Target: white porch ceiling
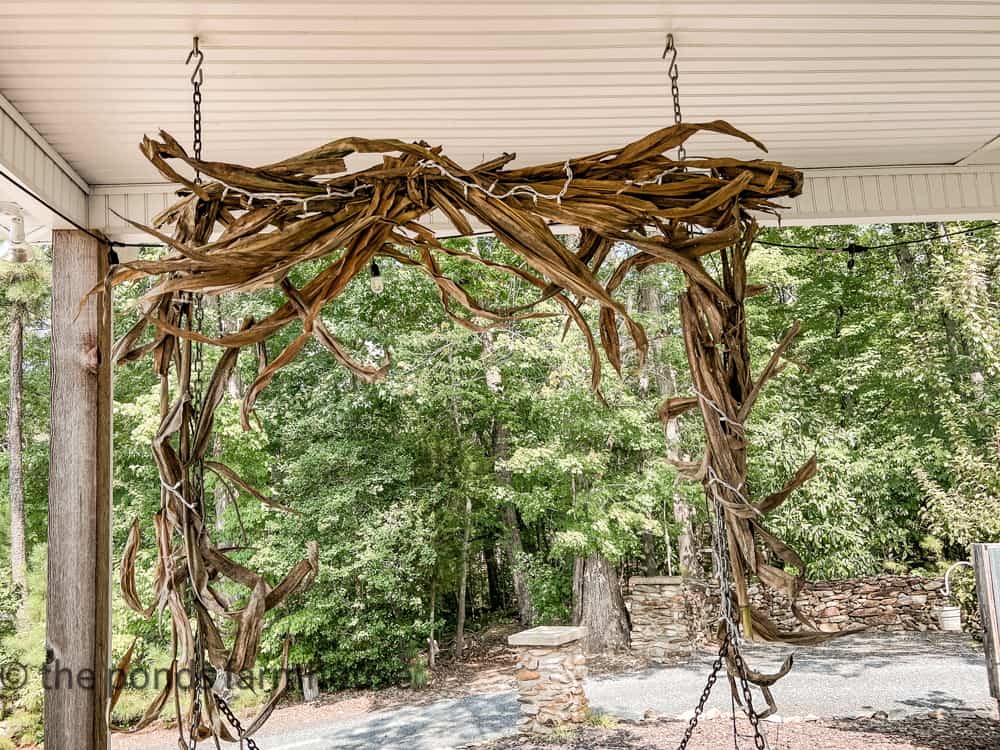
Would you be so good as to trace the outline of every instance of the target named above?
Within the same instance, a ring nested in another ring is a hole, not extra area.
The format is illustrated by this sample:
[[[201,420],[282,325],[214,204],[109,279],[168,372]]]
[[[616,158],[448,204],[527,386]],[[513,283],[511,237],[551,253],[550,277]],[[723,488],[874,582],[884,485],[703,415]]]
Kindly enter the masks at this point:
[[[772,157],[814,172],[818,193],[795,205],[807,220],[991,212],[1000,205],[1000,1],[703,0],[680,2],[645,0],[460,0],[339,2],[258,0],[7,0],[0,4],[0,91],[38,140],[94,188],[90,213],[121,201],[155,206],[160,200],[159,176],[137,152],[141,136],[163,127],[187,144],[191,139],[191,90],[185,58],[196,33],[205,53],[204,117],[206,158],[262,164],[346,135],[428,140],[462,163],[516,150],[520,163],[552,160],[617,146],[673,121],[663,50],[665,34],[673,31],[679,50],[681,100],[686,120],[726,119],[765,141]],[[711,135],[693,141],[688,153],[753,156],[753,150]],[[10,168],[20,151],[0,142],[0,167]],[[943,193],[949,183],[964,186],[971,199]]]

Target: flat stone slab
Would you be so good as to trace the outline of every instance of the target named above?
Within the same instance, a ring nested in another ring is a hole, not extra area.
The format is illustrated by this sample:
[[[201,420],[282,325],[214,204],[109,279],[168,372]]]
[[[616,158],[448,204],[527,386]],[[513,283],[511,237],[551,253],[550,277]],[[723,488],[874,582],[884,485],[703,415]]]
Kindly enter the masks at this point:
[[[545,647],[552,647],[564,645],[584,638],[587,633],[587,627],[557,626],[540,626],[511,635],[508,639],[508,644],[512,646]]]
[[[683,578],[679,576],[659,576],[655,577],[632,577],[628,580],[630,586],[646,584],[659,585],[681,585],[683,582]]]

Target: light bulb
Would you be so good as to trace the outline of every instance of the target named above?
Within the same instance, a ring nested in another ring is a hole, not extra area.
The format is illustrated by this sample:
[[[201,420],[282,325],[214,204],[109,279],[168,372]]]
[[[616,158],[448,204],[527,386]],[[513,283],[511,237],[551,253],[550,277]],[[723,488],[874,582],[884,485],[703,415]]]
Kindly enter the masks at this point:
[[[370,283],[373,293],[380,294],[384,291],[384,280],[377,264],[373,261],[370,268]]]
[[[30,243],[26,242],[24,228],[23,216],[18,213],[10,213],[10,237],[0,247],[0,259],[9,263],[28,263],[34,260],[34,251]]]

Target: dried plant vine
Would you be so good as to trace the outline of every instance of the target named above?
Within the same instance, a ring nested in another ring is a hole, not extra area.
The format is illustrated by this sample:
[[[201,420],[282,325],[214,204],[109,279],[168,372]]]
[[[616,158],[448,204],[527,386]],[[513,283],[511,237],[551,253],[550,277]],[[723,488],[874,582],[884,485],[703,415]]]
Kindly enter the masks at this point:
[[[313,338],[356,376],[370,383],[386,376],[389,365],[360,362],[331,332],[320,315],[376,257],[390,258],[431,278],[447,314],[459,324],[480,331],[502,321],[553,314],[537,306],[554,302],[581,332],[590,352],[593,389],[600,396],[602,357],[621,372],[621,335],[629,335],[641,360],[647,349],[646,335],[614,294],[629,273],[660,263],[672,263],[684,273],[688,286],[681,299],[684,334],[696,395],[668,400],[659,411],[664,419],[698,406],[705,424],[707,444],[702,462],[680,467],[688,477],[704,482],[708,493],[722,508],[737,602],[760,635],[776,639],[816,637],[781,633],[761,613],[750,613],[745,584],[752,575],[794,599],[801,581],[768,561],[775,559],[805,570],[795,553],[767,532],[761,520],[816,470],[812,460],[782,490],[754,503],[747,487],[745,420],[764,383],[781,369],[780,358],[798,328],[788,332],[762,373],[751,376],[743,301],[758,290],[747,285],[745,259],[756,229],[751,212],[778,212],[776,200],[801,193],[802,174],[775,161],[722,158],[673,159],[666,155],[703,130],[763,145],[723,121],[668,126],[620,149],[538,166],[511,169],[509,153],[467,169],[425,143],[345,138],[277,163],[256,168],[192,158],[168,133],[142,141],[142,152],[164,177],[183,186],[178,201],[155,218],[153,227],[134,224],[173,249],[163,260],[138,260],[112,268],[110,286],[151,277],[155,284],[144,297],[141,318],[116,345],[117,362],[151,359],[162,385],[161,425],[152,446],[164,490],[153,524],[159,555],[153,603],[144,606],[136,594],[134,563],[141,537],[138,519],[129,534],[122,569],[122,587],[129,606],[148,616],[165,609],[171,615],[176,669],[192,666],[201,648],[214,668],[234,673],[254,665],[265,613],[308,585],[318,569],[316,547],[273,589],[261,576],[235,561],[211,543],[199,473],[201,464],[263,502],[275,503],[224,466],[205,462],[216,410],[240,350],[248,346],[266,354],[240,408],[246,430],[257,397],[278,372]],[[197,296],[263,289],[280,289],[285,300],[268,315],[220,337],[207,336],[194,322]],[[514,309],[489,308],[441,270],[438,258],[456,256],[522,279],[537,290],[536,302]],[[443,214],[461,235],[473,234],[472,219],[489,229],[521,259],[507,265],[445,245],[421,220],[433,211]],[[199,400],[192,396],[192,345],[221,346],[223,353]],[[205,701],[205,717],[186,716],[200,736],[227,734],[213,700]],[[291,268],[318,258],[330,261],[306,283],[297,287],[289,278]],[[281,352],[266,357],[268,340],[295,322],[302,330]],[[237,583],[250,593],[239,609],[219,590],[223,579]],[[553,224],[580,228],[580,245],[573,251],[557,239]],[[628,243],[636,250],[598,279],[616,243]],[[156,716],[173,693],[178,712],[181,704],[176,682],[165,690],[140,724]],[[350,171],[346,160],[359,153],[378,160],[374,166]],[[596,334],[581,309],[588,301],[600,308]],[[227,647],[217,619],[236,622],[235,636]],[[722,271],[713,277],[701,260],[712,253],[719,256]],[[255,730],[273,707],[276,695],[246,733]],[[199,172],[205,183],[184,176]]]

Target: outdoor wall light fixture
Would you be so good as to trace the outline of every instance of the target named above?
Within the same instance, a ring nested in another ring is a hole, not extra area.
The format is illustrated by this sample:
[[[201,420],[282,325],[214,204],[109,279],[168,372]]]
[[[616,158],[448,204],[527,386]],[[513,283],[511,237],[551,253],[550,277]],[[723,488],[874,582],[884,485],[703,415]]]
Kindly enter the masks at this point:
[[[372,291],[379,296],[384,290],[384,279],[381,274],[380,268],[375,261],[372,261],[370,269],[370,283]]]
[[[9,237],[0,246],[0,260],[11,263],[28,263],[34,260],[35,256],[33,246],[25,240],[23,210],[18,204],[10,202],[0,202],[0,213],[10,218],[10,226]]]

